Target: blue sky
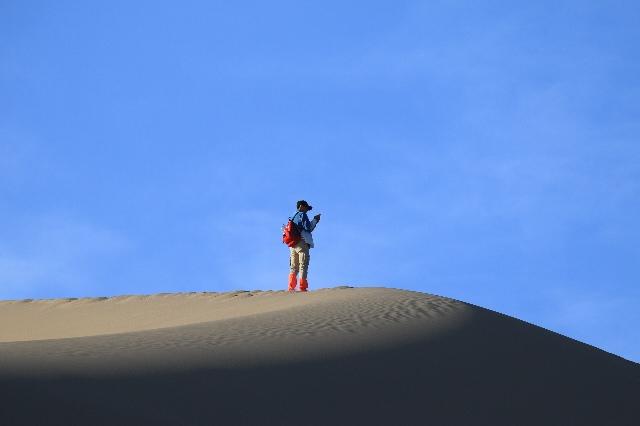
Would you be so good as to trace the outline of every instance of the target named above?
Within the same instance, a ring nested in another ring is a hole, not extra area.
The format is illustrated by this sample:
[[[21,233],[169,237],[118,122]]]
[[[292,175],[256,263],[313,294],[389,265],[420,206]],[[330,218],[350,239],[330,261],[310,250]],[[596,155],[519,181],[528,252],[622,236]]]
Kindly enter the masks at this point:
[[[640,223],[640,6],[635,2],[503,2],[495,1],[239,2],[205,1],[155,2],[3,1],[0,9],[0,298],[9,299],[188,291],[286,288],[289,252],[281,242],[281,226],[294,211],[296,200],[306,198],[323,217],[314,238],[309,279],[311,288],[341,285],[398,287],[453,297],[514,316],[640,362]]]

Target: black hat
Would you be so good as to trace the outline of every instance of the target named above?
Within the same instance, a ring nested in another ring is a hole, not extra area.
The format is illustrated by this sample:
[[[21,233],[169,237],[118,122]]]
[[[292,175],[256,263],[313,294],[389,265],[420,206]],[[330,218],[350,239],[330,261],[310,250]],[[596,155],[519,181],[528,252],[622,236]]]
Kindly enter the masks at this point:
[[[312,206],[309,205],[307,201],[303,200],[299,200],[297,203],[297,208],[298,210],[301,206],[305,206],[309,208],[309,210],[312,210]]]

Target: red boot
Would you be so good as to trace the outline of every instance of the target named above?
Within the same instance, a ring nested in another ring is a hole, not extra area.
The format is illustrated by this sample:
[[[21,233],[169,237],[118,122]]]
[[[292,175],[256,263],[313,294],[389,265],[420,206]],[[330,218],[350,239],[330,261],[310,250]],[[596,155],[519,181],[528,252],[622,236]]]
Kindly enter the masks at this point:
[[[307,291],[308,286],[308,282],[306,278],[301,278],[300,281],[300,291],[305,292]]]
[[[289,273],[289,278],[288,291],[293,292],[294,292],[297,285],[297,278],[296,274]]]

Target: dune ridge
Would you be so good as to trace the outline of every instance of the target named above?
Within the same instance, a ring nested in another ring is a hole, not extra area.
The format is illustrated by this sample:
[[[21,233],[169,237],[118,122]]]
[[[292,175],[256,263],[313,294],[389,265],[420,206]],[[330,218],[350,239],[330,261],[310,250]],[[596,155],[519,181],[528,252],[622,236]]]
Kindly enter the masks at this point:
[[[640,414],[640,365],[612,354],[517,319],[453,299],[400,289],[339,287],[303,293],[265,292],[195,293],[91,299],[0,302],[0,424],[231,424],[324,425],[328,424],[543,425],[636,425]]]
[[[41,374],[77,371],[82,364],[85,373],[99,374],[104,371],[110,374],[120,370],[173,370],[198,366],[242,366],[269,363],[287,363],[295,360],[342,355],[356,351],[362,352],[433,334],[458,325],[465,316],[467,305],[452,299],[412,292],[381,288],[337,288],[305,293],[273,292],[240,292],[116,297],[98,301],[87,299],[15,303],[0,305],[0,317],[20,317],[23,322],[5,321],[0,336],[5,362],[12,363],[12,370]]]
[[[344,286],[344,288],[324,289],[306,293],[281,291],[251,291],[168,293],[149,295],[135,295],[93,298],[49,299],[21,301],[0,301],[0,342],[11,342],[83,337],[144,331],[239,318],[318,305],[331,306],[323,312],[329,317],[333,314],[350,315],[343,311],[356,302],[362,307],[353,312],[354,325],[364,325],[380,321],[390,323],[407,319],[418,319],[464,308],[464,303],[441,297],[430,296],[417,299],[410,293],[403,295],[379,288],[372,288],[365,292]],[[383,303],[375,297],[382,297]]]

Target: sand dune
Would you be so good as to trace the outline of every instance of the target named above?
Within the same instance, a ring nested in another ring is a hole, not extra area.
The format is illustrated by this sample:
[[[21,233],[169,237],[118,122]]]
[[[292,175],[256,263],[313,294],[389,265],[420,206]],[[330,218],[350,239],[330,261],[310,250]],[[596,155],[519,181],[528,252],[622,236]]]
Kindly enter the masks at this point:
[[[0,302],[0,342],[69,338],[157,329],[220,320],[226,320],[321,303],[328,303],[338,309],[342,306],[333,302],[345,300],[346,293],[321,290],[315,292],[295,293],[296,298],[284,291],[239,291],[222,293],[204,292],[94,298],[9,301]]]
[[[0,301],[0,424],[7,424],[315,424],[554,425],[637,425],[640,418],[640,365],[544,329],[492,311],[444,297],[396,289],[346,287],[291,294],[281,291],[168,294],[68,300]]]

